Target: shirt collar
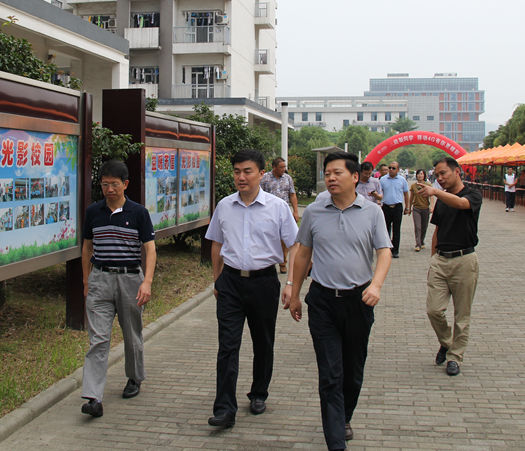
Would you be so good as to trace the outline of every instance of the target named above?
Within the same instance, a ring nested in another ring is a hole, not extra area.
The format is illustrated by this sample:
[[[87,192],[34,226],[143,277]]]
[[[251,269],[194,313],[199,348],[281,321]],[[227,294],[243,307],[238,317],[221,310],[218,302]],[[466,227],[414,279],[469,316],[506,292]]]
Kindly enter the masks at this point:
[[[265,205],[266,203],[267,194],[263,189],[259,188],[259,190],[258,194],[254,200],[250,205],[251,205],[257,202],[261,204],[261,205]],[[238,203],[243,206],[247,206],[246,205],[240,196],[240,193],[237,191],[236,195],[234,196],[233,201],[234,202]]]
[[[363,195],[362,195],[356,191],[356,197],[353,203],[347,207],[346,206],[345,210],[353,207],[357,207],[362,208],[366,200]],[[338,209],[333,202],[331,194],[329,197],[324,200],[324,207],[326,208],[330,206],[332,206],[337,209]]]
[[[121,208],[123,209],[121,210],[127,210],[129,206],[129,199],[127,195],[124,195],[125,199],[126,199],[125,202]],[[104,198],[102,203],[101,205],[101,209],[103,210],[110,207],[107,207],[106,199]]]

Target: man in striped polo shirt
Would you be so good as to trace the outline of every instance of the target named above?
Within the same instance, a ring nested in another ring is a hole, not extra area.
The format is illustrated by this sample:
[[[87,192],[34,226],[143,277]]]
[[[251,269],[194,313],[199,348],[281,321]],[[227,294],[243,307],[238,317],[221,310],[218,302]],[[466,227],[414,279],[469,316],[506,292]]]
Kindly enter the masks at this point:
[[[122,161],[112,160],[103,164],[100,171],[104,199],[89,206],[86,212],[83,234],[82,261],[84,292],[90,341],[90,348],[85,358],[82,397],[89,401],[82,406],[81,412],[98,418],[103,415],[102,399],[105,386],[112,325],[116,313],[123,333],[125,353],[125,370],[128,381],[121,396],[128,399],[139,394],[141,382],[145,379],[143,357],[142,316],[143,307],[150,299],[156,256],[153,226],[148,212],[145,207],[130,200],[124,194],[129,182],[127,166]],[[141,267],[141,246],[145,251],[145,273]]]

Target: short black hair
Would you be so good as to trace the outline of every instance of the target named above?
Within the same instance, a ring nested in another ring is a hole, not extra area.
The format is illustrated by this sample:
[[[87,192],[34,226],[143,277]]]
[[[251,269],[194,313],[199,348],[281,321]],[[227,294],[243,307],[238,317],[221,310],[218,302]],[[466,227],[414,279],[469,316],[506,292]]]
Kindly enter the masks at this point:
[[[427,180],[427,175],[425,170],[423,169],[420,169],[416,170],[416,178],[417,176],[421,171],[424,175],[424,180]]]
[[[281,162],[285,162],[285,161],[282,157],[278,157],[274,159],[271,164],[272,164],[272,167],[277,167]]]
[[[129,179],[129,173],[127,165],[122,161],[113,159],[108,161],[104,162],[100,169],[99,173],[100,175],[100,180],[103,177],[109,177],[120,178],[123,182]]]
[[[265,162],[263,154],[259,151],[254,149],[245,149],[238,152],[231,157],[231,162],[233,166],[237,163],[240,163],[246,161],[253,161],[257,166],[259,170],[263,170],[265,167]]]
[[[372,163],[366,161],[361,164],[361,171],[366,171],[374,169]]]
[[[379,168],[384,167],[388,167],[388,164],[384,163],[382,164],[381,165],[380,163]]]
[[[451,170],[453,170],[460,167],[458,163],[454,158],[450,157],[443,157],[434,162],[434,167],[441,163],[445,163]]]
[[[341,159],[345,161],[345,165],[351,174],[360,172],[360,166],[358,162],[357,156],[353,154],[341,151],[338,151],[328,154],[323,163],[323,170],[325,171],[328,163],[332,161]]]

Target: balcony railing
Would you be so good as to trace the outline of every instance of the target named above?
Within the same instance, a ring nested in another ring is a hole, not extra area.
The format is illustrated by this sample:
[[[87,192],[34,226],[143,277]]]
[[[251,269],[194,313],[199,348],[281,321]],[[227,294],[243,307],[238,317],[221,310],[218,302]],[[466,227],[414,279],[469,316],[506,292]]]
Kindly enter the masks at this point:
[[[146,27],[144,28],[126,28],[124,37],[129,41],[129,45],[130,49],[155,49],[159,47],[159,27]]]
[[[63,5],[62,1],[56,0],[51,0],[51,4],[57,7],[62,8],[63,6]]]
[[[269,53],[268,49],[257,49],[255,52],[255,64],[258,65],[268,65]]]
[[[197,99],[220,98],[225,98],[230,97],[230,86],[223,83],[219,83],[215,84],[177,84],[173,85],[172,94],[172,98],[192,98]]]
[[[268,3],[266,2],[256,2],[255,9],[255,17],[268,17]]]
[[[145,97],[148,98],[158,98],[158,87],[159,85],[155,83],[137,83],[135,84],[129,84],[129,88],[132,89],[137,89],[141,88],[145,89]]]
[[[198,26],[174,27],[173,43],[219,43],[230,44],[230,29],[228,25],[213,25],[211,26]]]
[[[267,108],[269,107],[270,99],[269,97],[256,97],[255,101],[260,105]]]

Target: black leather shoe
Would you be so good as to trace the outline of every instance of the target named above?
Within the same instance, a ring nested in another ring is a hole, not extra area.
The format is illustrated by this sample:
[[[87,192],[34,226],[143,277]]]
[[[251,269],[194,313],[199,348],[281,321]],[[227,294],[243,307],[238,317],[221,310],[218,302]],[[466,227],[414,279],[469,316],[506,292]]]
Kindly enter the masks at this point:
[[[397,252],[392,252],[392,257],[395,258],[399,258],[399,253]]]
[[[446,359],[446,355],[448,350],[448,348],[441,346],[437,354],[436,355],[435,361],[436,365],[440,365],[444,363]]]
[[[83,404],[81,408],[81,412],[85,414],[88,414],[94,417],[101,417],[103,414],[103,408],[102,403],[94,399],[90,399],[87,403]]]
[[[250,410],[252,414],[256,415],[264,413],[266,409],[266,405],[264,400],[253,398],[250,402]]]
[[[134,397],[138,395],[140,391],[140,387],[141,383],[140,382],[136,382],[132,379],[129,379],[123,391],[122,396],[124,398],[130,398]]]
[[[350,423],[346,423],[345,426],[345,440],[353,440],[354,435]]]
[[[446,371],[449,376],[454,376],[459,374],[460,373],[460,369],[458,363],[454,361],[448,361],[447,364]]]
[[[235,414],[225,413],[223,414],[217,415],[209,418],[208,420],[208,424],[212,426],[227,428],[232,427],[235,425]]]

